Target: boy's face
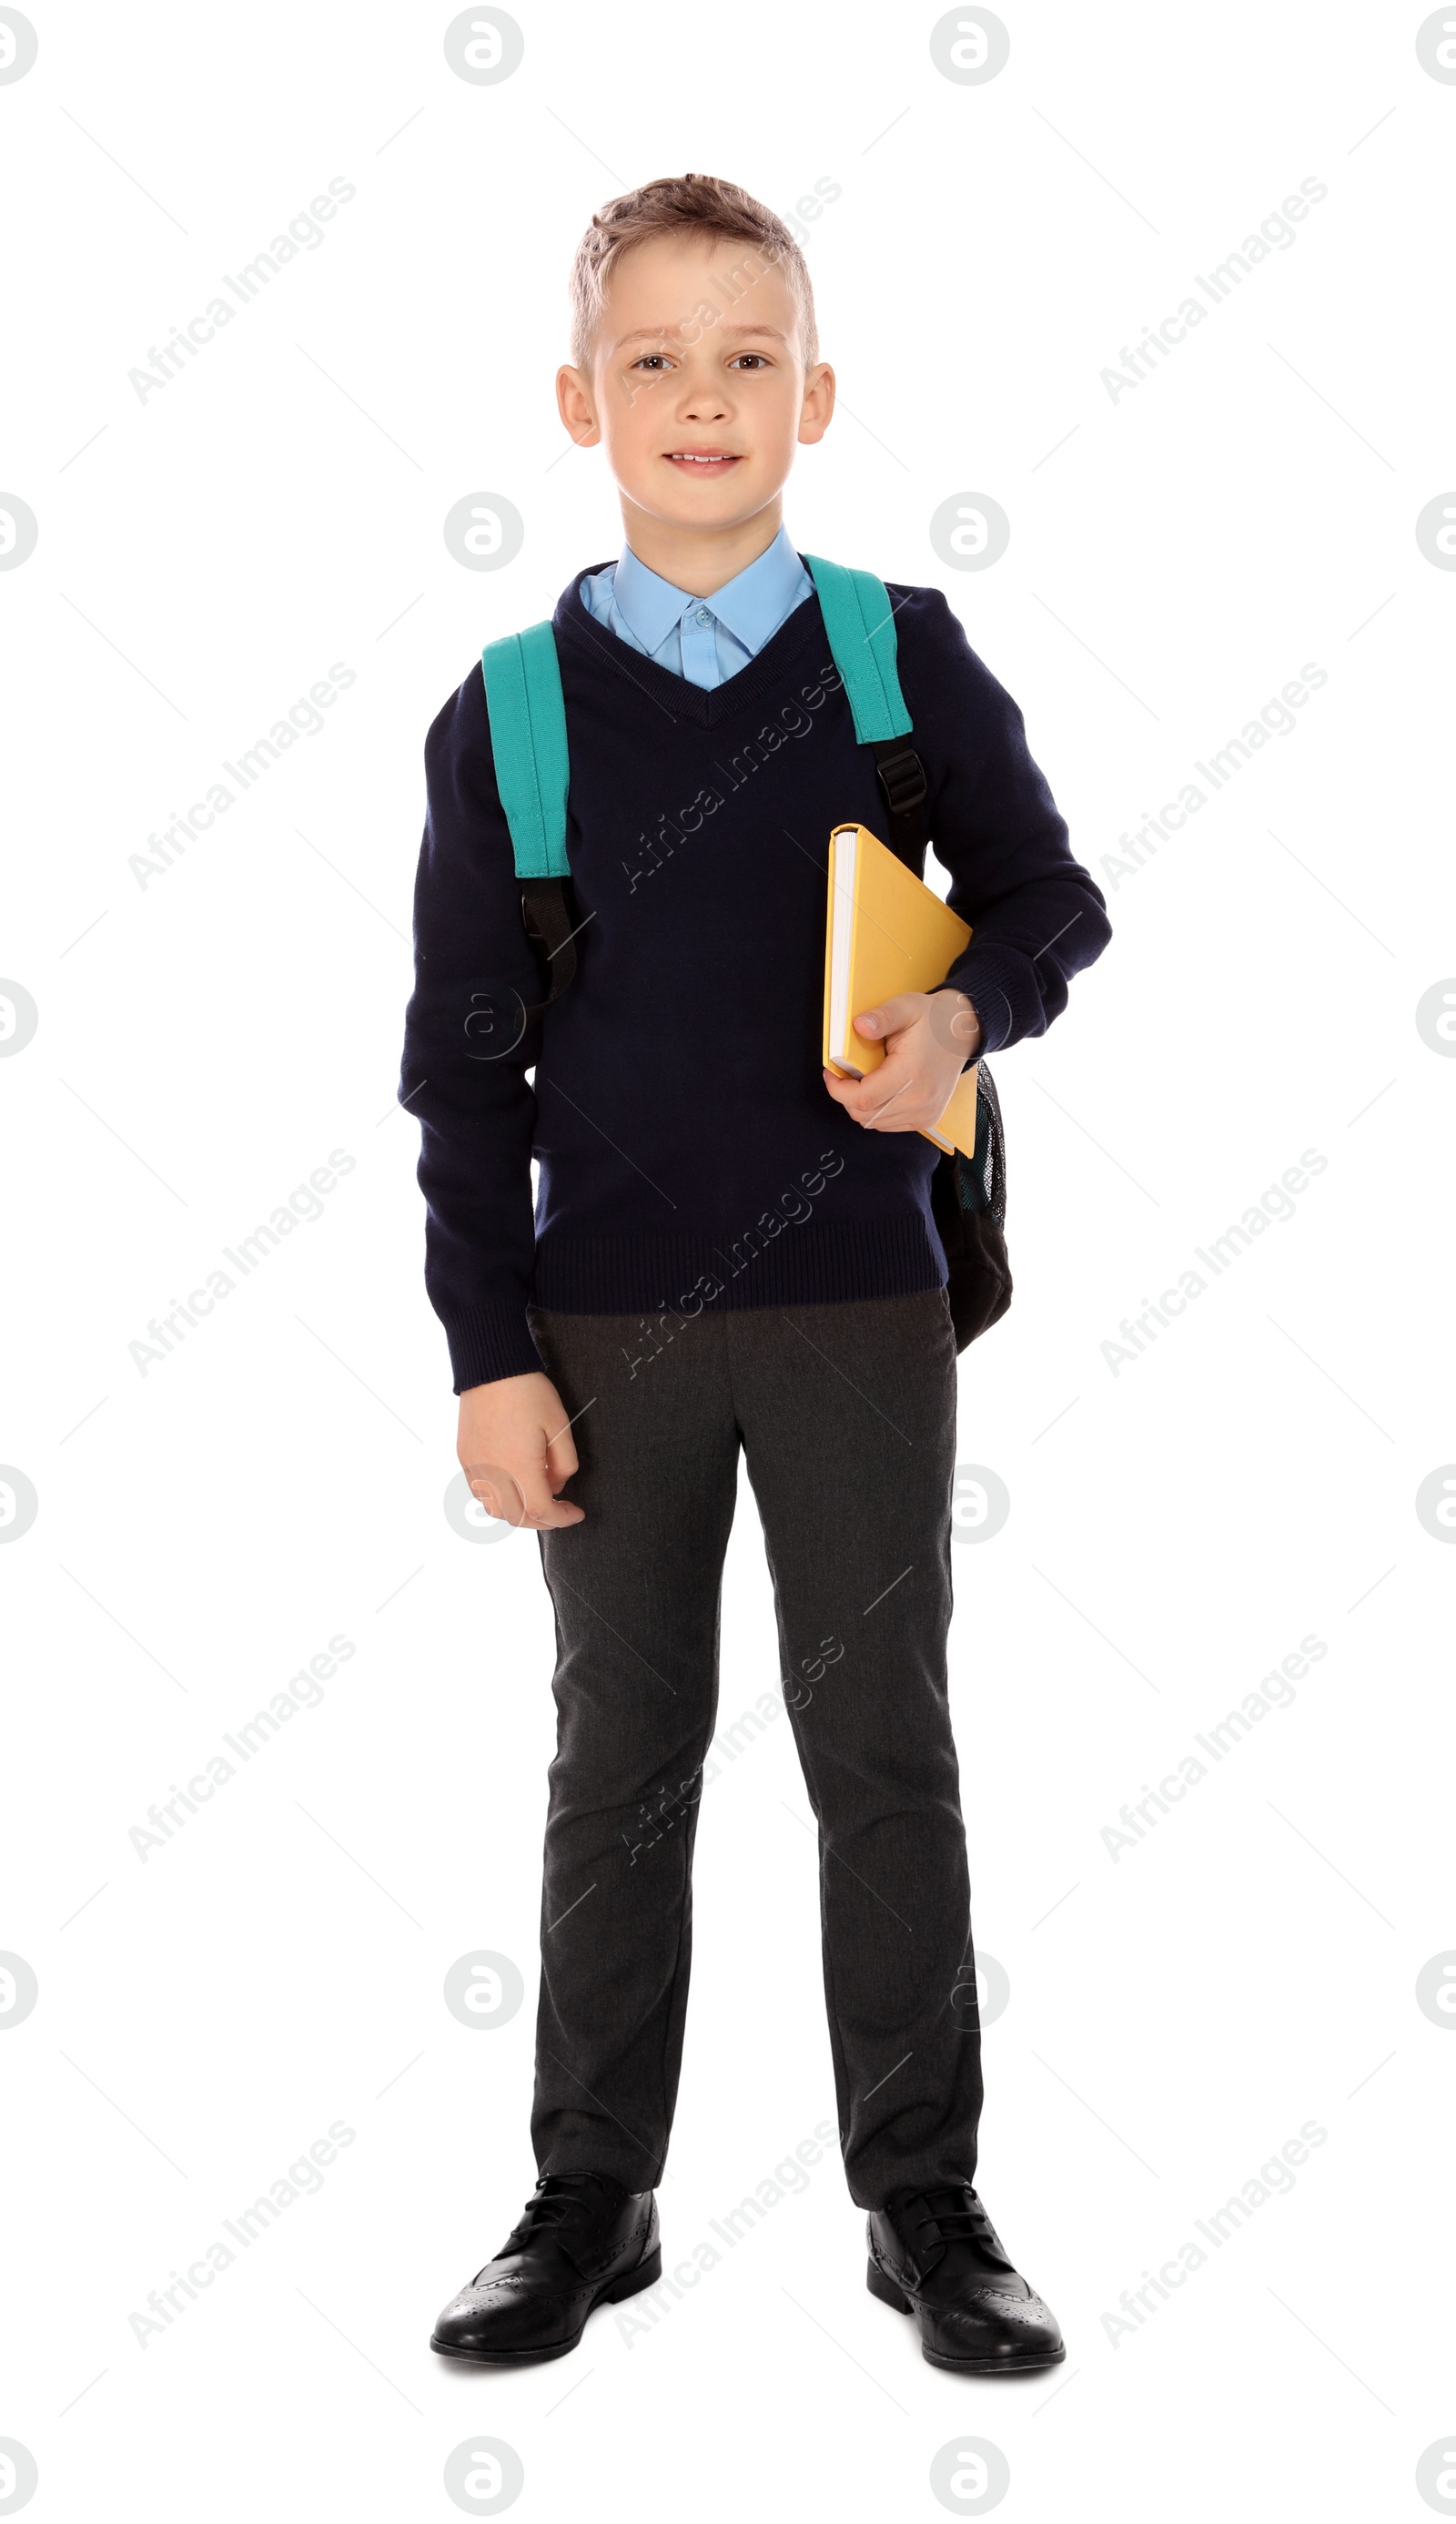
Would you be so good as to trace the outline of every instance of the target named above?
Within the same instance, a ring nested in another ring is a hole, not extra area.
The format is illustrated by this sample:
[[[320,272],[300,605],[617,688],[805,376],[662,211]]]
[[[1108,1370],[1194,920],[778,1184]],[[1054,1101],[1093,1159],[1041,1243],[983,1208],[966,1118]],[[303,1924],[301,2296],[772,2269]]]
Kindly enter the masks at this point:
[[[776,502],[792,465],[796,445],[821,439],[834,408],[834,372],[822,362],[805,372],[798,305],[785,276],[758,247],[690,231],[649,240],[625,253],[611,273],[590,371],[563,366],[557,382],[562,419],[578,445],[603,444],[629,520],[633,509],[672,529],[721,534],[750,520]]]

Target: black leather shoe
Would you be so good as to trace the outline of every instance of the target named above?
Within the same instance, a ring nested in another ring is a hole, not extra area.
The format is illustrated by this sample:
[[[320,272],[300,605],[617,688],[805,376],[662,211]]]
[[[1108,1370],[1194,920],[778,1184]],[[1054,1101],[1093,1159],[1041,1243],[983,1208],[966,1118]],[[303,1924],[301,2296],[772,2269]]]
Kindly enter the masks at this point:
[[[656,2283],[661,2269],[658,2220],[653,2192],[629,2193],[609,2175],[572,2171],[542,2176],[523,2214],[499,2253],[441,2312],[429,2345],[439,2354],[481,2362],[551,2359],[575,2349],[589,2314],[598,2304],[624,2299]]]
[[[1012,2265],[974,2189],[968,2183],[895,2196],[885,2208],[868,2213],[869,2292],[898,2311],[916,2314],[925,2359],[938,2366],[980,2375],[1028,2371],[1061,2362],[1066,2353],[1054,2314]]]

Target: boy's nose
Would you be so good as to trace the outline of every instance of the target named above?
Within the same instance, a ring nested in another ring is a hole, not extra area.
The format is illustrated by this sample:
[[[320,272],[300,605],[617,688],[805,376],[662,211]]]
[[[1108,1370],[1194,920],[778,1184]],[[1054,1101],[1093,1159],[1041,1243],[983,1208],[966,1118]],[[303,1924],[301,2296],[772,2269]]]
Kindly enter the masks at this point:
[[[682,418],[701,422],[724,416],[729,407],[729,400],[723,390],[716,383],[708,382],[691,387],[684,395],[680,409]]]

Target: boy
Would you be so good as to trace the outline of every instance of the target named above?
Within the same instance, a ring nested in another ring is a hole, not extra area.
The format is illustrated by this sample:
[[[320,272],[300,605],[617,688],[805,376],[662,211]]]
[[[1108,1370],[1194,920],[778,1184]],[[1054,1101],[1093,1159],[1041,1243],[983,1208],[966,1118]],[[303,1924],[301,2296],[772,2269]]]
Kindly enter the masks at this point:
[[[968,2374],[1041,2367],[1065,2355],[1055,2318],[1007,2258],[972,2186],[981,2097],[968,1883],[946,1672],[957,1362],[925,1138],[969,1059],[1044,1029],[1109,935],[1100,893],[1076,861],[1012,703],[978,660],[937,590],[893,586],[900,680],[928,788],[926,822],[973,939],[941,992],[898,995],[858,1021],[888,1056],[862,1083],[825,1071],[820,1054],[828,829],[843,820],[886,831],[871,748],[859,745],[811,580],[780,522],[792,456],[830,425],[836,381],[818,354],[808,270],[783,223],[735,185],[693,174],[644,185],[596,217],[573,267],[573,359],[557,380],[561,418],[578,446],[602,446],[621,496],[624,552],[573,579],[554,614],[568,742],[574,979],[543,1016],[548,971],[528,943],[495,763],[511,731],[491,722],[478,666],[432,726],[402,1098],[421,1120],[429,1294],[448,1335],[460,1408],[460,1463],[488,1512],[537,1529],[558,1635],[532,2138],[541,2180],[505,2246],[439,2316],[433,2349],[489,2363],[572,2350],[592,2307],[654,2284],[661,2268],[655,2199],[675,2100],[688,1986],[691,1861],[703,1764],[715,1723],[719,1586],[743,1445],[766,1538],[786,1682],[812,1662],[821,1681],[785,1690],[819,1835],[825,1984],[846,2179],[868,2219],[872,2292],[917,2319],[926,2357]]]

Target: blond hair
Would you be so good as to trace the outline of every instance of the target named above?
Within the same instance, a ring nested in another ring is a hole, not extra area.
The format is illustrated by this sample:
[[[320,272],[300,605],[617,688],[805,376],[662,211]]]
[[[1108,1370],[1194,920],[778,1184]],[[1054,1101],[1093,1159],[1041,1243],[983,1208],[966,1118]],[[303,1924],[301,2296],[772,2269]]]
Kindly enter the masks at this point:
[[[804,257],[785,221],[736,183],[691,171],[681,176],[655,179],[607,203],[597,212],[578,247],[570,274],[571,359],[577,367],[589,367],[610,274],[623,254],[650,238],[695,228],[711,237],[748,243],[755,249],[762,266],[780,265],[798,306],[805,365],[812,366],[819,357],[812,285]],[[758,270],[749,270],[738,290],[759,276]],[[738,281],[741,265],[729,278]]]

